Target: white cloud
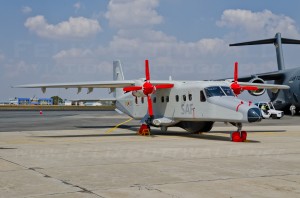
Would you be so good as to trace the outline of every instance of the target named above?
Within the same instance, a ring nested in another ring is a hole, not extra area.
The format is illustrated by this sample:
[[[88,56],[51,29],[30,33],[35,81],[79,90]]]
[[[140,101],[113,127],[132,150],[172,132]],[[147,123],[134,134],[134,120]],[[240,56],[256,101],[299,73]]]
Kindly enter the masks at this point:
[[[108,11],[105,16],[108,18],[110,25],[118,28],[117,34],[113,36],[113,39],[109,42],[107,46],[99,46],[93,49],[82,49],[74,48],[63,50],[54,55],[53,58],[57,65],[66,66],[75,66],[79,64],[92,66],[97,64],[106,71],[111,70],[111,62],[115,59],[120,59],[126,61],[125,69],[129,71],[143,70],[143,60],[147,58],[151,60],[153,70],[158,75],[169,74],[181,76],[181,78],[186,78],[185,74],[190,78],[187,73],[192,73],[196,79],[207,78],[207,74],[219,71],[221,64],[219,60],[226,56],[230,51],[225,41],[219,38],[209,38],[201,39],[191,42],[180,41],[175,37],[158,30],[153,30],[153,25],[161,23],[163,18],[157,14],[155,9],[158,5],[158,0],[133,0],[129,1],[125,0],[111,0],[108,6]],[[216,62],[210,64],[211,59]],[[198,69],[205,66],[207,68]],[[103,62],[110,64],[103,64]]]
[[[64,70],[68,73],[70,73],[71,72],[67,70],[73,70],[73,72],[77,75],[89,75],[93,74],[94,75],[98,74],[98,75],[102,74],[102,79],[106,74],[111,73],[112,62],[111,61],[107,61],[104,59],[98,56],[99,55],[96,51],[89,49],[84,49],[72,48],[68,50],[63,50],[54,55],[53,58],[54,59],[56,63],[56,67],[59,67]]]
[[[82,7],[81,3],[79,2],[76,3],[72,6],[74,7],[76,12]]]
[[[280,32],[286,36],[290,36],[295,37],[299,36],[299,30],[296,26],[295,21],[291,18],[287,16],[283,15],[277,15],[268,10],[265,10],[261,12],[253,12],[249,10],[244,10],[238,9],[234,10],[230,9],[224,11],[222,15],[221,20],[217,22],[217,26],[224,27],[237,28],[245,31],[249,34],[253,34],[255,35],[259,34],[263,34],[267,36],[274,36],[276,32]]]
[[[32,12],[32,8],[28,6],[24,6],[23,8],[22,6],[22,13],[27,14],[28,14]]]
[[[70,17],[68,21],[64,21],[59,23],[55,25],[50,24],[45,20],[44,16],[39,15],[37,16],[28,18],[25,23],[25,27],[34,32],[39,36],[42,37],[55,39],[70,38],[82,38],[94,35],[100,31],[101,31],[100,23],[96,20],[82,17]]]
[[[105,16],[109,21],[109,24],[114,27],[121,28],[143,27],[151,25],[159,24],[163,21],[163,17],[158,14],[155,9],[159,5],[159,0],[111,0],[108,6],[108,10]]]

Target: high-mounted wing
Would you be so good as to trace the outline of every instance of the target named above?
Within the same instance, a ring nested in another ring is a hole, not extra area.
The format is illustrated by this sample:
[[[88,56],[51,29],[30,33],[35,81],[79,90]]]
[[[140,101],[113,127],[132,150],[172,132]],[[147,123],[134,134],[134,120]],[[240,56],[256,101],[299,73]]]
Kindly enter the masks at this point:
[[[260,89],[278,89],[276,90],[281,89],[289,89],[290,87],[286,85],[270,84],[255,83],[245,82],[239,82],[240,85],[247,86],[254,86]]]
[[[78,93],[80,92],[82,88],[88,88],[88,93],[92,92],[93,88],[123,88],[127,86],[131,86],[135,85],[135,81],[131,80],[124,80],[120,81],[102,81],[86,82],[66,83],[60,83],[40,84],[29,84],[13,86],[13,88],[41,88],[44,94],[47,88],[67,88],[65,89],[72,88],[76,88],[78,89]]]

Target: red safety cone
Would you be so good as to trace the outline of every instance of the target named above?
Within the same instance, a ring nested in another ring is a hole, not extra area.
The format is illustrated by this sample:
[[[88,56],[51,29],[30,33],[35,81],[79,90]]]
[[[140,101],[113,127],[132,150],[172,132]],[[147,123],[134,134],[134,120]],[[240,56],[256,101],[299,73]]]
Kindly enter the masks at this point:
[[[43,115],[43,113],[41,109],[39,113],[41,115]]]

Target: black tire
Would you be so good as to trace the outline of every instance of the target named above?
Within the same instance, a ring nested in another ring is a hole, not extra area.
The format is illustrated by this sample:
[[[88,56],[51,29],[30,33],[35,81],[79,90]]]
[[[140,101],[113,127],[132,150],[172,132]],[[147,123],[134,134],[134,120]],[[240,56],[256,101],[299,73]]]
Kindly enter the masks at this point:
[[[272,119],[278,119],[277,115],[275,114],[273,114],[271,115]],[[279,119],[280,119],[280,118],[279,117]]]

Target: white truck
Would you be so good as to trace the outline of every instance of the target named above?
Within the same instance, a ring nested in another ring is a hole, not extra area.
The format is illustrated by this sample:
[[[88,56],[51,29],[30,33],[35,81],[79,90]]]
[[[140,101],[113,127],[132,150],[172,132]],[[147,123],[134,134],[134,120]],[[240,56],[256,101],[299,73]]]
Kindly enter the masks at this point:
[[[284,116],[284,112],[279,110],[276,110],[273,105],[272,102],[259,102],[254,104],[259,107],[261,110],[262,115],[264,119],[272,118],[273,119],[279,119],[283,117]]]

